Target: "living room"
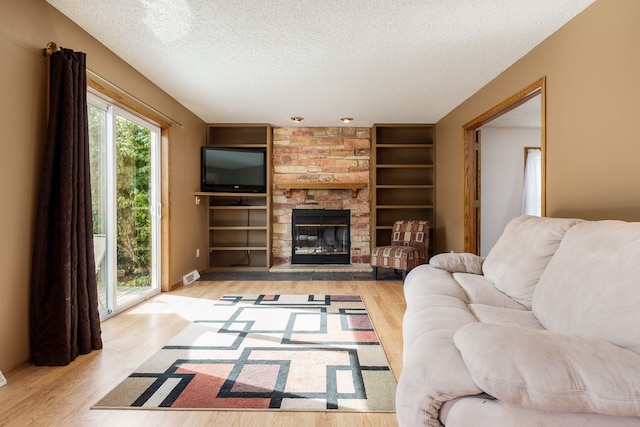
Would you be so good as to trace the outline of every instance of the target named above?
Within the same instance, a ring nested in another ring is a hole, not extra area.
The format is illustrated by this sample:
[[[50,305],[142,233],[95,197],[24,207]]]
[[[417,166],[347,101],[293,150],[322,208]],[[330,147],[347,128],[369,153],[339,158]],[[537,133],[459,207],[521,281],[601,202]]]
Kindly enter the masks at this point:
[[[463,126],[537,80],[544,77],[546,86],[546,216],[640,221],[640,174],[636,160],[640,155],[637,130],[634,125],[640,112],[637,102],[640,92],[636,79],[640,72],[639,30],[640,4],[634,0],[596,0],[592,5],[466,100],[436,122],[436,170],[435,253],[464,250]],[[89,68],[179,123],[169,126],[170,141],[167,147],[168,189],[166,207],[170,207],[167,237],[171,251],[165,255],[162,288],[167,291],[180,284],[184,274],[194,269],[206,270],[206,259],[194,255],[195,245],[205,246],[203,235],[204,211],[193,203],[199,180],[199,148],[206,143],[206,123],[43,0],[16,1],[2,0],[0,23],[0,46],[3,52],[2,82],[3,153],[0,170],[4,203],[0,223],[3,238],[0,244],[0,265],[4,275],[0,308],[0,370],[4,373],[22,365],[29,360],[29,284],[40,167],[46,132],[46,63],[40,50],[50,41],[88,54]]]

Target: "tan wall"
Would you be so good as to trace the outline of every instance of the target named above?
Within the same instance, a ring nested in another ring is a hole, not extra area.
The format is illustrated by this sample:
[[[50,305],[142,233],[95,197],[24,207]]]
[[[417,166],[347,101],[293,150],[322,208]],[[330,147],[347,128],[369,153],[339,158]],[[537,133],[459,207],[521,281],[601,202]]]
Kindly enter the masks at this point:
[[[546,174],[548,216],[606,219],[640,220],[640,144],[637,127],[640,119],[640,86],[638,80],[640,73],[640,3],[636,0],[598,0],[583,12],[437,123],[437,215],[439,251],[463,250],[463,157],[462,126],[540,78],[546,76],[547,131]]]
[[[202,269],[206,267],[206,258],[195,259],[195,249],[199,246],[202,253],[205,246],[199,224],[204,224],[204,210],[195,206],[193,193],[198,187],[199,147],[205,143],[205,124],[199,119],[42,0],[0,0],[0,118],[0,193],[2,207],[0,211],[0,369],[5,371],[27,361],[29,357],[28,321],[29,285],[34,219],[46,125],[46,61],[41,52],[50,40],[62,46],[87,53],[87,67],[182,124],[183,128],[173,124],[170,130],[170,175],[171,199],[163,203],[170,208],[170,229],[180,229],[171,235],[170,274],[168,282],[173,284],[181,281],[182,275],[196,267]]]

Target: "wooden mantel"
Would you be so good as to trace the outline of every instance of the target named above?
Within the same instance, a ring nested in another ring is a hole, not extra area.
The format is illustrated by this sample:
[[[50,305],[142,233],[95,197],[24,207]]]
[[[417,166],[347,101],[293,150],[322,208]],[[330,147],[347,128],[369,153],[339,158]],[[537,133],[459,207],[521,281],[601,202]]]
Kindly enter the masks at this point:
[[[352,198],[356,198],[358,190],[364,188],[369,184],[366,182],[297,182],[295,183],[287,183],[277,184],[278,188],[284,190],[287,198],[291,198],[291,190],[304,189],[310,190],[327,189],[350,189],[352,192]]]

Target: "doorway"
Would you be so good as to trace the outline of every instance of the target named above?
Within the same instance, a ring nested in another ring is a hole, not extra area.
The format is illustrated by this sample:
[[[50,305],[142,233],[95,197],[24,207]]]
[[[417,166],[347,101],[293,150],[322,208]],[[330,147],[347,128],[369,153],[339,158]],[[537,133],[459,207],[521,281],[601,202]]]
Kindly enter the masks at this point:
[[[518,107],[489,122],[478,129],[479,159],[479,169],[482,173],[478,174],[479,184],[480,207],[482,211],[479,234],[479,255],[486,256],[499,238],[508,222],[515,217],[525,214],[540,216],[540,161],[540,142],[541,138],[540,113],[540,101],[541,95],[537,95]],[[532,185],[533,179],[537,179],[537,183]]]
[[[483,196],[481,188],[485,180],[485,193],[491,193],[487,176],[496,172],[506,172],[507,167],[486,169],[484,177],[481,170],[483,162],[481,143],[485,143],[483,131],[488,135],[492,124],[498,125],[501,120],[505,120],[509,117],[514,118],[516,113],[537,114],[539,119],[539,144],[525,144],[536,146],[540,151],[539,191],[540,195],[540,214],[545,215],[546,208],[545,197],[545,85],[544,77],[481,115],[464,126],[464,247],[464,251],[480,255],[488,251],[503,229],[505,224],[513,217],[519,215],[520,211],[517,207],[509,213],[503,210],[496,214],[496,206],[487,205],[485,212],[493,211],[492,215],[483,220],[481,212],[484,203],[488,203],[491,199]],[[516,180],[497,176],[499,180],[506,181],[511,187],[511,192],[518,187],[518,204],[522,203],[523,172],[525,167],[523,159],[523,147],[509,147],[516,151],[521,163],[514,165],[521,174]],[[507,197],[499,195],[493,198],[502,204]],[[494,233],[490,232],[487,226],[493,223]],[[505,152],[500,150],[500,156],[505,156]],[[483,245],[483,233],[486,233]]]

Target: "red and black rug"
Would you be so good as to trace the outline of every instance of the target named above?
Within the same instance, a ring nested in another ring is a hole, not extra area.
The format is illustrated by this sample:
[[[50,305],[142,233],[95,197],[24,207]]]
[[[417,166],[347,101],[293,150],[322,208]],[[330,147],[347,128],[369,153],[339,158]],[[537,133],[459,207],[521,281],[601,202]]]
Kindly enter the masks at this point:
[[[209,313],[186,328],[93,407],[107,409],[205,409],[394,412],[396,381],[361,298],[353,295],[228,295],[213,303]]]

